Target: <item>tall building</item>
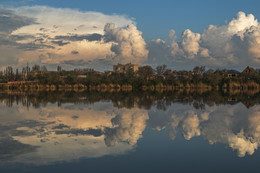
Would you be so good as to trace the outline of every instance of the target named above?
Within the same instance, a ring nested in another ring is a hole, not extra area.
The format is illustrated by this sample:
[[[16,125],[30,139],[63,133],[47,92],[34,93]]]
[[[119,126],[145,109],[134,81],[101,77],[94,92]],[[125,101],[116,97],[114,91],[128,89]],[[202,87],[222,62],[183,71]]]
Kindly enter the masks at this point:
[[[137,64],[133,64],[130,63],[126,64],[118,64],[113,66],[113,71],[119,73],[125,73],[129,70],[131,69],[134,71],[132,72],[137,72],[139,68]]]

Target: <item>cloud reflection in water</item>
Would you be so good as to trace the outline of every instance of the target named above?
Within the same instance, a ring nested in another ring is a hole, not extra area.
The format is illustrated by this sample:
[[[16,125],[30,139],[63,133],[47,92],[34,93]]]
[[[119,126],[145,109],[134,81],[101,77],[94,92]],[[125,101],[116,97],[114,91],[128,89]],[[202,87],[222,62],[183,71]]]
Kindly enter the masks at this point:
[[[224,105],[208,107],[204,110],[195,109],[191,106],[179,104],[174,104],[163,111],[154,107],[149,110],[134,108],[129,109],[125,108],[116,108],[109,102],[99,102],[92,105],[68,103],[58,107],[54,104],[49,104],[45,107],[33,108],[28,109],[20,105],[16,105],[10,108],[1,104],[0,120],[0,145],[1,151],[0,155],[1,165],[8,163],[27,163],[39,165],[49,164],[62,161],[69,161],[82,158],[92,158],[101,157],[107,155],[117,155],[124,154],[134,149],[137,143],[142,137],[143,131],[147,128],[151,128],[156,130],[167,129],[171,139],[175,139],[176,134],[180,132],[187,141],[197,136],[201,136],[210,144],[219,143],[228,146],[237,153],[238,157],[243,157],[247,154],[252,155],[258,147],[260,142],[260,106],[255,106],[249,109],[244,106],[240,103],[233,105]],[[159,121],[161,116],[163,119]]]

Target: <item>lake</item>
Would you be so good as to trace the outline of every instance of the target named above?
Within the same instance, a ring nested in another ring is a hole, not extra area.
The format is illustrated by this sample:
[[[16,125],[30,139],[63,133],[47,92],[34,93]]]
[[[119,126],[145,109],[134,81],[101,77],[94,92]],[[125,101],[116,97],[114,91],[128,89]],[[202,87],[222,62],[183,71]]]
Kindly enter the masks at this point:
[[[27,93],[10,92],[12,93],[0,93],[0,173],[35,172],[39,173],[76,172],[161,172],[255,172],[260,169],[260,153],[258,149],[260,142],[260,93],[231,93],[210,92],[202,93],[170,92],[140,92],[99,93],[53,92]]]

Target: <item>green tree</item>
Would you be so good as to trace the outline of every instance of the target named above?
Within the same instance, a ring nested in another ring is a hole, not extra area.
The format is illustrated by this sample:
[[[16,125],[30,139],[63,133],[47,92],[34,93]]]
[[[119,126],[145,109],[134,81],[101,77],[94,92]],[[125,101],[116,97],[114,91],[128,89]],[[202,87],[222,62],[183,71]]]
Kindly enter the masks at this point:
[[[197,73],[202,75],[204,73],[206,69],[206,67],[204,66],[195,66],[193,70],[193,72]]]
[[[138,73],[140,77],[142,77],[146,79],[147,79],[152,76],[154,75],[154,71],[152,67],[148,65],[140,67],[139,68]]]
[[[40,66],[35,64],[32,68],[32,72],[39,72],[40,70]]]
[[[42,65],[44,66],[41,66],[40,71],[45,72],[47,72],[48,71],[46,67],[47,66]]]
[[[162,76],[167,70],[167,66],[165,65],[166,64],[162,65],[156,67],[156,72],[158,76]]]

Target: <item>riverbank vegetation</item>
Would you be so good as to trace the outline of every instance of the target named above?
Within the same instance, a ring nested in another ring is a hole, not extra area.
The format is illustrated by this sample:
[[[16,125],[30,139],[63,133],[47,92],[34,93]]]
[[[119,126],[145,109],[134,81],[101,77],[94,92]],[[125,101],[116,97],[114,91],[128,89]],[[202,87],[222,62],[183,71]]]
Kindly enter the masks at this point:
[[[195,90],[219,90],[228,91],[247,92],[251,90],[260,90],[260,75],[259,71],[249,67],[246,68],[241,72],[235,70],[217,69],[216,70],[208,69],[204,66],[196,66],[192,71],[178,71],[170,69],[165,65],[158,66],[154,69],[148,65],[140,67],[135,72],[131,69],[121,72],[111,71],[99,72],[92,69],[85,69],[63,70],[59,65],[56,71],[48,71],[46,67],[37,65],[30,67],[28,65],[20,71],[17,69],[15,70],[11,67],[7,67],[4,71],[0,72],[0,90],[21,90],[25,91],[29,90],[52,91],[58,90],[63,91],[82,91],[86,90],[93,91],[130,91],[134,90],[151,91],[155,90],[160,91],[185,90],[189,92]]]

